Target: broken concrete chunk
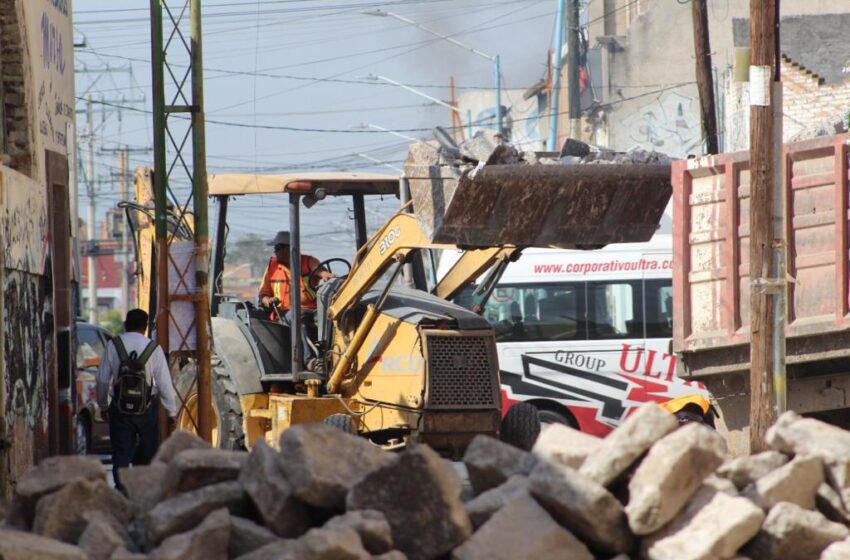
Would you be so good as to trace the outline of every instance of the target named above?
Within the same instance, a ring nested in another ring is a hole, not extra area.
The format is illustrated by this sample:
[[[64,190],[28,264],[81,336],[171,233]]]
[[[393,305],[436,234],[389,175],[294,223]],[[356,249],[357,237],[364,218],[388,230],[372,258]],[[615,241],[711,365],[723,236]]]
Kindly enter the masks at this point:
[[[303,549],[303,560],[369,560],[373,557],[363,547],[357,532],[352,529],[339,529],[313,528],[298,540]]]
[[[121,481],[130,499],[139,509],[140,513],[145,513],[155,506],[164,496],[164,483],[168,468],[167,464],[160,462],[154,462],[149,465],[143,466],[135,466],[121,470]]]
[[[42,461],[36,466],[26,471],[15,487],[15,496],[17,504],[28,527],[32,524],[36,504],[41,497],[58,490],[67,484],[80,479],[95,480],[105,480],[106,472],[100,461],[93,457],[74,455],[50,457]]]
[[[753,455],[736,457],[728,460],[718,468],[717,473],[721,477],[729,479],[740,490],[772,471],[787,463],[789,459],[787,455],[776,451],[766,451]]]
[[[845,539],[845,540],[833,543],[826,548],[822,553],[819,560],[845,560],[850,559],[850,539]]]
[[[660,529],[676,515],[693,495],[704,481],[723,461],[725,453],[725,443],[722,437],[711,429],[699,424],[690,424],[666,436],[655,444],[638,467],[629,483],[629,502],[625,509],[631,530],[637,535],[648,535]]]
[[[202,523],[190,531],[170,536],[151,552],[149,558],[153,560],[228,560],[228,546],[231,528],[229,512],[225,507],[212,512],[205,517]]]
[[[325,523],[324,528],[336,530],[341,529],[353,529],[360,537],[364,548],[373,554],[382,554],[393,549],[392,530],[384,514],[376,510],[352,510],[331,519]]]
[[[593,556],[585,545],[571,533],[556,523],[546,511],[533,499],[528,495],[516,497],[495,514],[466,542],[454,550],[452,556],[453,560],[567,560],[593,560]]]
[[[510,476],[518,474],[528,474],[533,466],[534,458],[529,453],[491,437],[483,435],[478,435],[472,441],[464,454],[463,461],[466,466],[471,484],[477,494],[498,486],[507,480]]]
[[[560,154],[561,157],[568,156],[573,156],[583,158],[591,153],[591,149],[589,145],[582,141],[571,138],[567,138],[564,142],[561,149]]]
[[[383,554],[374,556],[373,555],[372,560],[407,560],[407,556],[400,551],[396,550],[392,550]]]
[[[297,497],[303,502],[320,508],[343,509],[347,492],[370,472],[395,462],[396,457],[383,451],[366,440],[325,424],[295,425],[284,432],[281,438],[281,451],[283,470]]]
[[[440,144],[435,140],[429,140],[425,141],[419,141],[412,144],[408,147],[409,152],[408,159],[420,165],[433,165],[435,166],[440,164]]]
[[[472,527],[459,496],[454,472],[429,446],[417,445],[407,450],[399,456],[398,460],[374,470],[352,488],[347,497],[347,509],[374,509],[384,513],[392,529],[392,535],[395,546],[413,560],[428,560],[447,553],[468,538],[472,532]]]
[[[539,459],[554,461],[576,469],[580,468],[587,456],[598,449],[604,440],[562,424],[555,423],[547,426],[542,430],[532,450],[532,454]]]
[[[827,483],[822,483],[818,488],[815,498],[816,509],[819,511],[831,521],[841,523],[846,525],[850,525],[850,516],[845,508],[840,495]]]
[[[604,486],[609,486],[622,474],[657,441],[678,427],[678,423],[674,415],[654,404],[646,404],[638,409],[615,430],[605,438],[595,451],[589,454],[580,468],[580,472],[585,476]]]
[[[128,550],[124,548],[120,548],[115,550],[109,560],[148,560],[148,556],[146,554],[128,551]]]
[[[646,550],[646,557],[652,560],[723,560],[734,557],[739,549],[757,534],[765,515],[760,508],[747,499],[728,495],[722,492],[715,492],[711,500],[694,514],[685,525],[668,536],[654,541]]]
[[[760,478],[742,493],[766,510],[781,502],[790,502],[806,509],[815,509],[815,497],[819,487],[824,481],[824,471],[821,458],[813,456],[797,456],[790,462]]]
[[[759,532],[742,552],[757,560],[808,560],[818,557],[825,548],[831,544],[848,538],[850,531],[843,525],[831,522],[818,512],[806,510],[795,504],[781,502],[770,510]]]
[[[731,496],[737,496],[737,488],[728,480],[710,474],[683,508],[677,516],[658,531],[644,537],[641,541],[640,545],[642,556],[647,558],[649,549],[657,542],[677,533],[691,523],[693,519],[708,503],[712,501],[718,492]]]
[[[114,517],[101,511],[88,512],[85,516],[87,524],[77,544],[89,556],[90,560],[109,560],[116,549],[132,549],[132,544],[126,531]]]
[[[502,136],[497,132],[490,129],[481,129],[475,133],[473,137],[466,140],[460,145],[460,152],[463,157],[476,162],[487,162],[502,143]]]
[[[494,514],[514,498],[523,494],[528,495],[530,486],[527,476],[514,475],[501,485],[484,492],[464,504],[473,525],[476,529],[482,525]]]
[[[7,560],[87,560],[88,556],[82,549],[56,540],[31,533],[9,529],[0,526],[0,558]]]
[[[176,455],[182,451],[189,449],[209,449],[211,445],[196,435],[186,430],[177,430],[164,442],[161,444],[159,449],[153,460],[155,462],[169,463]]]
[[[529,476],[530,490],[535,499],[562,525],[571,531],[592,548],[614,554],[631,550],[633,541],[622,506],[612,494],[599,484],[567,466],[540,461]]]
[[[306,553],[302,545],[299,541],[290,539],[286,540],[280,539],[276,541],[263,546],[247,554],[237,557],[240,560],[306,560]]]
[[[236,479],[247,460],[248,453],[240,451],[230,451],[208,448],[195,448],[184,450],[176,454],[168,464],[168,472],[165,482],[166,495],[193,490],[207,485]]]
[[[61,489],[40,499],[37,505],[33,531],[41,535],[73,544],[77,543],[87,523],[84,513],[99,510],[110,514],[126,526],[134,514],[132,504],[121,494],[106,483],[104,479],[92,480],[81,478],[65,486]]]
[[[236,481],[230,481],[204,487],[181,494],[161,502],[148,512],[147,523],[147,539],[153,545],[159,544],[166,537],[179,533],[189,531],[197,525],[210,513],[224,507],[228,508],[232,514],[246,516],[250,513],[251,507],[247,496],[241,484]]]
[[[230,538],[228,548],[228,557],[235,558],[247,554],[270,543],[276,542],[280,539],[267,528],[261,526],[246,518],[235,516],[231,516]]]
[[[262,440],[258,440],[239,476],[240,481],[256,507],[264,524],[281,537],[292,538],[300,536],[310,528],[310,519],[308,509],[296,499],[292,486],[284,475],[282,456],[270,447]]]

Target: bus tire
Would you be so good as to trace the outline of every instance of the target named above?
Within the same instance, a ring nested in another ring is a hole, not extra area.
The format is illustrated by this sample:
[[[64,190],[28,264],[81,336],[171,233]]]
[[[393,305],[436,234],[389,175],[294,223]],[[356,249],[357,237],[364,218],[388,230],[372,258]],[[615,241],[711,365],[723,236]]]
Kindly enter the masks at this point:
[[[502,419],[500,433],[500,439],[504,442],[529,452],[530,451],[539,435],[541,428],[541,424],[537,408],[528,403],[517,403],[511,407]]]
[[[357,436],[358,432],[356,422],[354,418],[347,414],[332,414],[324,419],[323,423],[337,428],[346,433]]]
[[[561,424],[574,429],[579,429],[574,419],[569,415],[556,410],[540,407],[542,408],[538,408],[538,416],[542,425]]]

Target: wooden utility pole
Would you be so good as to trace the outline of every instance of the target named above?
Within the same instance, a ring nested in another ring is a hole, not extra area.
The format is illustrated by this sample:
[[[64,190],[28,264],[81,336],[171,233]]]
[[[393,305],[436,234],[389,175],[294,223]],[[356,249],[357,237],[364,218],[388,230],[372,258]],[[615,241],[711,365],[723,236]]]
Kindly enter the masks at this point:
[[[703,133],[708,154],[717,154],[719,150],[715,104],[714,88],[711,64],[711,54],[707,7],[707,0],[691,0],[693,20],[695,56],[696,66],[696,78],[699,91]]]
[[[570,137],[581,140],[580,121],[581,116],[580,97],[580,70],[579,59],[580,41],[579,37],[580,29],[580,9],[578,0],[569,0],[569,6],[567,12],[568,44],[568,82],[569,94],[568,107],[570,122]],[[560,57],[560,50],[555,54]]]
[[[750,0],[750,27],[751,45],[750,68],[750,154],[751,169],[750,192],[750,226],[751,332],[750,353],[751,367],[750,452],[755,453],[764,449],[766,432],[784,406],[785,385],[784,338],[784,247],[782,243],[782,186],[781,143],[781,85],[779,81],[779,0]]]

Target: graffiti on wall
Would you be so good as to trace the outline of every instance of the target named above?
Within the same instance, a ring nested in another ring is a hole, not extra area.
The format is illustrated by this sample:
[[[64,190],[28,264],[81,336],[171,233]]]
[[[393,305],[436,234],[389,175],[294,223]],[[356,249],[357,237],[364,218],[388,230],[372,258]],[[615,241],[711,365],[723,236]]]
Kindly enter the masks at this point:
[[[622,122],[628,141],[633,145],[644,149],[662,152],[675,157],[683,157],[696,150],[701,152],[702,136],[698,100],[672,91],[663,93],[628,115]]]
[[[0,213],[3,231],[3,247],[5,258],[4,266],[8,269],[18,270],[35,274],[42,274],[45,269],[45,260],[47,252],[48,221],[46,200],[47,196],[46,189],[43,185],[21,174],[9,169],[3,168],[0,174],[0,196],[4,202],[4,207]]]
[[[524,90],[502,90],[501,103],[504,108],[503,126],[507,129],[512,144],[521,149],[528,150],[541,150],[540,116],[537,97],[533,96],[528,99],[523,99]],[[461,94],[458,101],[458,107],[461,112],[461,120],[466,127],[468,110],[471,115],[473,133],[480,129],[485,128],[496,129],[496,122],[495,93],[491,91],[478,91]]]

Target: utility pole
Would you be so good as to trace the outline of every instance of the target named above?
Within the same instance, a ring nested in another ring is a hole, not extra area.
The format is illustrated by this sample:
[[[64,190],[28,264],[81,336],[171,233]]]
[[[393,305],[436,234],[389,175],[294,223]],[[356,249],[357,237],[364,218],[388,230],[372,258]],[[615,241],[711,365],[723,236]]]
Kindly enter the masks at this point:
[[[750,0],[750,28],[751,44],[750,67],[750,262],[751,296],[750,388],[751,392],[750,421],[750,452],[755,453],[765,449],[765,432],[786,406],[785,349],[784,329],[785,309],[785,270],[782,219],[783,208],[782,153],[782,94],[779,72],[779,0]]]
[[[699,92],[703,132],[706,143],[706,150],[708,154],[717,154],[719,150],[713,79],[711,64],[711,54],[707,7],[707,0],[691,0],[693,21],[697,84]]]
[[[560,107],[561,75],[562,71],[562,55],[564,39],[564,16],[566,0],[558,0],[556,24],[556,33],[555,46],[552,66],[554,83],[550,97],[550,120],[549,137],[547,145],[547,149],[552,152],[559,151],[558,134],[558,126]],[[572,92],[572,83],[570,89]]]
[[[569,57],[568,66],[570,137],[581,140],[580,121],[581,112],[580,103],[580,79],[579,56],[580,43],[579,39],[580,23],[579,0],[569,0],[570,4],[568,12],[568,53]]]
[[[126,211],[122,214],[121,248],[121,261],[122,265],[121,284],[122,301],[121,306],[121,316],[125,317],[129,308],[129,283],[128,226],[126,218]],[[118,152],[119,158],[119,172],[120,200],[127,201],[127,181],[128,153],[126,149],[123,149]]]
[[[89,201],[87,216],[87,243],[89,248],[87,278],[88,304],[88,314],[89,322],[98,325],[97,292],[97,278],[96,255],[91,250],[96,237],[95,222],[96,218],[95,169],[94,159],[95,155],[95,141],[93,117],[93,103],[90,94],[86,98],[87,130],[88,140],[87,181],[87,194]]]

